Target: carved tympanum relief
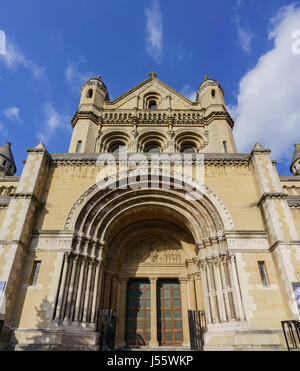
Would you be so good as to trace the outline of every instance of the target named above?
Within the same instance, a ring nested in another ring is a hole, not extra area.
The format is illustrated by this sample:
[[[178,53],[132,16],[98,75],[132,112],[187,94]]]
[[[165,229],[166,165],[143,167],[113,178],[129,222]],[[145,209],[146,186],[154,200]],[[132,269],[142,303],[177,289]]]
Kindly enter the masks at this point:
[[[136,242],[125,250],[123,254],[123,261],[128,264],[140,263],[171,264],[176,264],[184,262],[184,253],[179,244],[173,241],[167,240],[160,238],[146,238],[140,240]]]

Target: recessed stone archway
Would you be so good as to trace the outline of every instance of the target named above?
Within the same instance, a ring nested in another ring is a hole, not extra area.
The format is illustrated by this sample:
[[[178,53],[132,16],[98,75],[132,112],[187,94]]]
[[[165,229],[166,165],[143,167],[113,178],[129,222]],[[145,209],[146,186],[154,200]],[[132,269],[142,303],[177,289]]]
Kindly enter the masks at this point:
[[[158,188],[144,187],[133,189],[116,187],[101,189],[95,184],[81,196],[70,211],[65,228],[75,230],[76,236],[73,242],[71,254],[66,254],[54,317],[57,322],[66,320],[90,328],[96,329],[96,314],[99,309],[117,309],[117,345],[124,346],[126,337],[126,297],[128,280],[137,279],[147,279],[151,284],[151,330],[150,345],[157,345],[156,318],[156,306],[155,299],[158,280],[169,279],[179,280],[180,284],[182,319],[182,344],[188,346],[189,342],[187,309],[206,311],[208,323],[218,323],[238,318],[236,290],[236,279],[223,235],[225,228],[233,229],[232,219],[222,202],[211,190],[204,186],[202,196],[194,201],[187,197],[188,188],[176,188],[176,178],[172,178],[168,188],[164,187],[164,179],[160,176]]]

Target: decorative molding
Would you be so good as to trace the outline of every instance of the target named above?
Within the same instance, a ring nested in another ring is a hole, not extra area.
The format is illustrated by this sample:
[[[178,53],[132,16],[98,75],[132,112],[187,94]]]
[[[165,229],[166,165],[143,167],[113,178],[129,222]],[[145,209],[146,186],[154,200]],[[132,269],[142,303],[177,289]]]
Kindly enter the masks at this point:
[[[125,251],[122,260],[124,259],[125,264],[139,263],[158,264],[183,264],[185,259],[185,255],[181,247],[173,241],[165,240],[162,238],[146,238],[135,243],[135,244]]]
[[[0,208],[4,208],[8,206],[10,201],[10,196],[0,196]]]
[[[80,165],[96,165],[97,160],[100,154],[101,153],[52,153],[51,155],[52,159],[52,164],[69,164],[73,166]],[[204,159],[204,164],[211,165],[211,164],[223,166],[228,165],[249,165],[250,156],[249,154],[233,153],[228,153],[224,154],[220,153],[217,154],[213,153],[203,153]],[[114,156],[114,160],[118,165],[119,161],[119,154],[111,153],[110,154],[113,158]],[[147,153],[140,153],[147,158],[149,164],[151,164],[151,154]],[[191,162],[196,164],[197,159],[196,154],[191,154]],[[175,154],[181,156],[184,160],[184,154],[180,153]],[[133,153],[128,153],[129,158]],[[166,153],[167,155],[171,155],[170,153]]]
[[[281,182],[300,182],[300,176],[279,176]],[[1,182],[1,177],[0,180]]]
[[[273,252],[278,246],[298,246],[300,249],[300,240],[295,240],[293,241],[277,241],[271,246],[269,250],[271,251],[269,252]]]
[[[19,182],[20,178],[20,176],[1,176],[0,179],[0,183],[5,182]]]
[[[259,207],[263,204],[266,199],[288,199],[289,196],[282,192],[273,192],[271,193],[263,193],[263,194],[257,204],[257,207]]]
[[[300,195],[289,195],[287,198],[287,200],[289,207],[294,208],[298,208],[296,209],[300,208]]]

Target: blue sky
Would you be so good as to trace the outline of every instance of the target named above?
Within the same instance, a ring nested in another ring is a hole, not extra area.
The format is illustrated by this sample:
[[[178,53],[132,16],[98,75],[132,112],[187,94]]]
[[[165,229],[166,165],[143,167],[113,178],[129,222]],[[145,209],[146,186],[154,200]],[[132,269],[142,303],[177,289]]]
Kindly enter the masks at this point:
[[[212,1],[190,0],[92,0],[88,1],[70,0],[53,1],[30,0],[12,0],[1,3],[0,28],[6,35],[6,54],[0,54],[0,144],[10,141],[18,170],[17,175],[22,171],[22,162],[27,156],[26,149],[34,147],[42,139],[49,152],[67,152],[72,131],[70,121],[79,106],[81,84],[89,78],[100,74],[108,89],[112,100],[147,78],[149,71],[154,70],[162,81],[192,99],[205,75],[218,80],[224,88],[226,104],[236,122],[235,135],[239,152],[249,152],[256,141],[272,150],[272,158],[277,161],[280,175],[289,175],[289,166],[296,141],[300,141],[300,109],[299,98],[300,76],[300,55],[296,45],[298,34],[292,35],[294,31],[300,30],[300,3],[283,0],[218,0]]]

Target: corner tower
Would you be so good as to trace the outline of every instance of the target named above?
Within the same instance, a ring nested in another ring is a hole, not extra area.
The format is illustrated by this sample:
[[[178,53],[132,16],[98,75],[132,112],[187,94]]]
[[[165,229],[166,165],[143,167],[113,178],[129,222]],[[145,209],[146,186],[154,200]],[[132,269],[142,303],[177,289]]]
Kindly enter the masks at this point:
[[[16,168],[13,156],[11,150],[11,144],[12,143],[8,142],[2,146],[0,146],[0,176],[11,176],[15,174],[16,170]]]
[[[85,82],[81,90],[81,98],[79,107],[71,122],[73,127],[73,133],[69,149],[69,152],[78,153],[82,152],[89,153],[95,152],[96,139],[98,135],[99,123],[98,118],[100,113],[103,108],[104,102],[109,100],[108,91],[100,76],[95,77],[97,78],[92,78]]]
[[[300,143],[296,142],[298,143],[295,143],[295,150],[293,158],[291,164],[290,171],[296,176],[300,176]]]
[[[202,110],[204,110],[209,124],[211,141],[210,146],[210,152],[221,153],[236,153],[237,151],[235,142],[232,130],[233,130],[234,122],[227,111],[224,96],[224,91],[220,83],[215,80],[205,76],[203,81],[200,85],[197,92],[196,101]]]

